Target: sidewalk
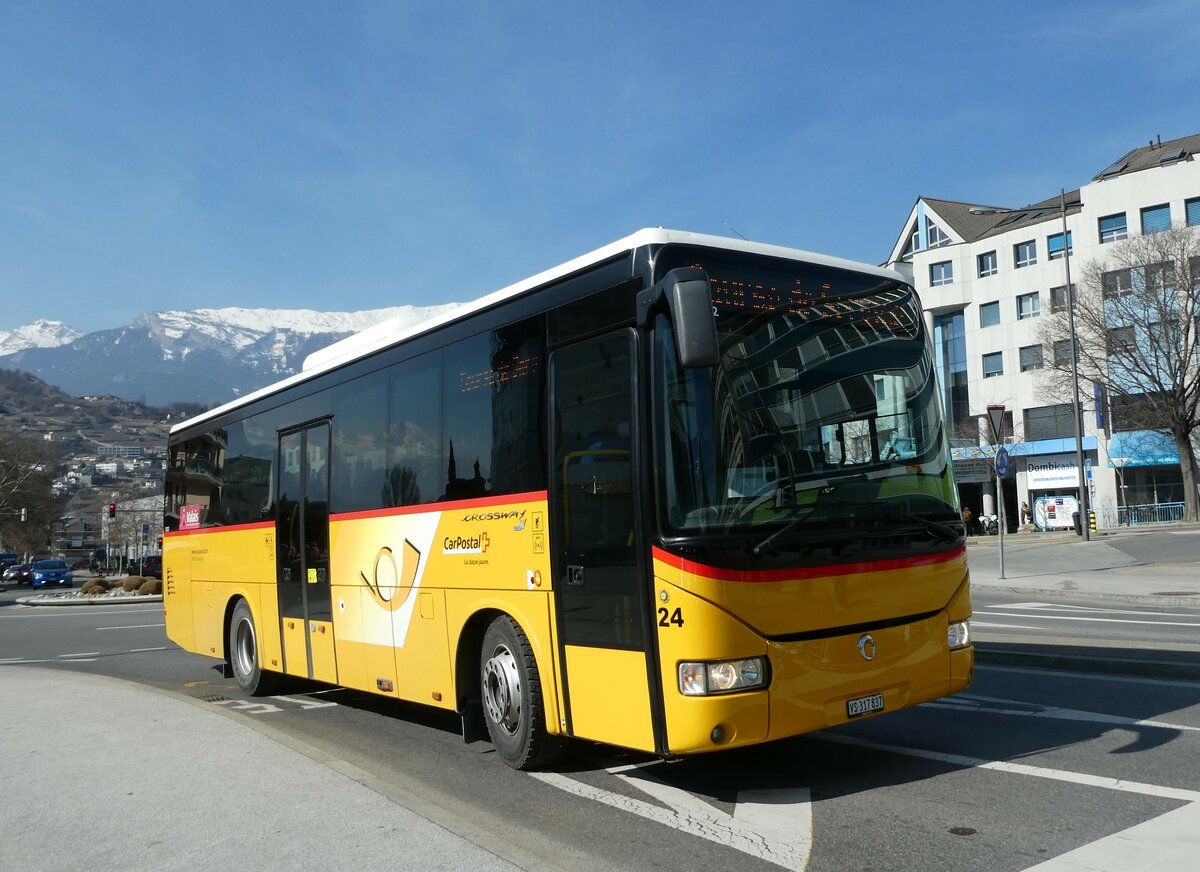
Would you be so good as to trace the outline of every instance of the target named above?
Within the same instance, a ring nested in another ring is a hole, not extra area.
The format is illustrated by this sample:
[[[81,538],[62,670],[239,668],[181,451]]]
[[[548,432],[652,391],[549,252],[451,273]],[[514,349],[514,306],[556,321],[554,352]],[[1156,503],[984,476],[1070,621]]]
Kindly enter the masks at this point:
[[[0,795],[7,797],[0,815],[0,847],[4,868],[36,870],[188,870],[204,868],[278,869],[359,869],[512,870],[521,868],[365,786],[371,776],[337,761],[322,762],[205,705],[150,688],[100,676],[27,667],[0,668],[0,730],[5,758],[0,770]]]
[[[1019,533],[1004,535],[1004,578],[1000,577],[1000,536],[976,536],[967,538],[967,551],[973,589],[994,588],[1030,594],[1085,595],[1149,605],[1200,608],[1200,535],[1194,536],[1196,551],[1194,562],[1145,564],[1115,546],[1116,537],[1100,533],[1087,543],[1073,533]],[[1196,527],[1181,528],[1180,532],[1194,532]]]
[[[1068,596],[1112,601],[1114,609],[1123,603],[1160,610],[1200,610],[1200,536],[1195,525],[1175,529],[1196,542],[1195,559],[1187,563],[1148,562],[1131,556],[1116,545],[1121,534],[1099,534],[1087,543],[1073,533],[1020,533],[1004,536],[1004,578],[1000,576],[1000,542],[998,536],[968,537],[967,552],[973,590],[1012,593],[1033,598]],[[1169,679],[1200,680],[1200,639],[1192,650],[1141,647],[1135,643],[1108,639],[1059,641],[1049,634],[1020,639],[992,640],[976,638],[976,662]]]

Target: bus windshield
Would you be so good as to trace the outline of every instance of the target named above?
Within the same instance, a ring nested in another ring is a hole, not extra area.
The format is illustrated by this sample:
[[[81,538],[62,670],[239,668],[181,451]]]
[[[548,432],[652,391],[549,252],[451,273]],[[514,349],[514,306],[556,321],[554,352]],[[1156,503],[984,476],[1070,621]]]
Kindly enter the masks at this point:
[[[712,369],[681,369],[676,361],[670,324],[665,317],[656,324],[656,421],[662,528],[667,537],[737,537],[755,558],[782,549],[904,530],[932,545],[955,541],[962,535],[933,369],[918,299],[909,287],[874,276],[780,261],[710,262],[692,252],[685,264],[703,267],[710,277],[720,348],[720,363]],[[850,547],[859,559],[872,556]]]

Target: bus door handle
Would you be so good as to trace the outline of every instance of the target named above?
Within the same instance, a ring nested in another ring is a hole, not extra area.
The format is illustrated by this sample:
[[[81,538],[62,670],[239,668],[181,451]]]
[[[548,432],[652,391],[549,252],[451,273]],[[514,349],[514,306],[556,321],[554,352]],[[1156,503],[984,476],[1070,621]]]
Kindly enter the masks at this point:
[[[566,568],[567,584],[573,586],[584,586],[584,567],[581,565],[568,565]]]

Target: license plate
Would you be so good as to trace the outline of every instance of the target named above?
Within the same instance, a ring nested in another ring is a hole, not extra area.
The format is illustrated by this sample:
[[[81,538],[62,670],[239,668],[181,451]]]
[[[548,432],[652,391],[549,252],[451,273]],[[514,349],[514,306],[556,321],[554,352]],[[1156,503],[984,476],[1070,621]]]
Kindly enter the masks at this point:
[[[853,718],[884,710],[884,695],[881,693],[868,696],[847,701],[847,711],[848,717]]]

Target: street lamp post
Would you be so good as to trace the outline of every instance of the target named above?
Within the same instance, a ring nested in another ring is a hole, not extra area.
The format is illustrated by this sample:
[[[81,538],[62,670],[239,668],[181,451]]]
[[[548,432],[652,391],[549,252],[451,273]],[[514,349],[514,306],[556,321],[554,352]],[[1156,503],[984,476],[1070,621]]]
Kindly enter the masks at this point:
[[[1063,234],[1063,256],[1065,272],[1065,294],[1067,302],[1068,326],[1071,342],[1071,366],[1073,386],[1072,399],[1078,481],[1081,531],[1084,541],[1090,541],[1089,504],[1090,503],[1085,476],[1082,437],[1082,424],[1078,366],[1077,339],[1075,327],[1074,310],[1075,301],[1071,283],[1069,261],[1071,248],[1069,241],[1065,195],[1065,189],[1061,189],[1061,211]]]

